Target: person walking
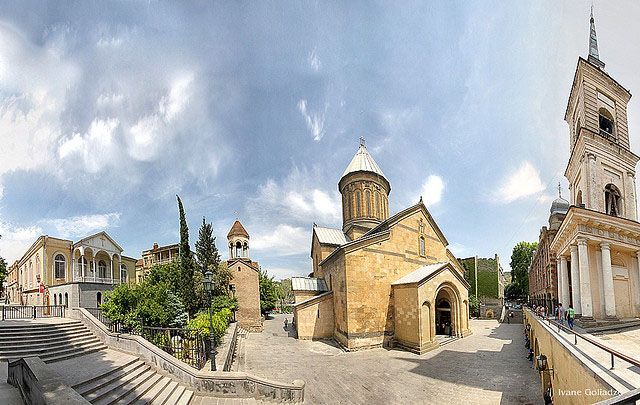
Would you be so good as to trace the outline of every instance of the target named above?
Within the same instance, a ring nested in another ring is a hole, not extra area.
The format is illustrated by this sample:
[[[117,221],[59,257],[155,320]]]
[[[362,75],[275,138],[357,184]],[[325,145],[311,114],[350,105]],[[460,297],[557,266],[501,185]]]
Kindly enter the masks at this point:
[[[562,325],[564,325],[565,313],[566,312],[563,306],[562,307],[562,303],[558,303],[558,305],[556,309],[557,313],[556,315],[557,315],[558,322]]]
[[[573,330],[574,324],[575,312],[571,304],[569,307],[567,311],[566,312],[566,317],[568,325],[571,330]]]

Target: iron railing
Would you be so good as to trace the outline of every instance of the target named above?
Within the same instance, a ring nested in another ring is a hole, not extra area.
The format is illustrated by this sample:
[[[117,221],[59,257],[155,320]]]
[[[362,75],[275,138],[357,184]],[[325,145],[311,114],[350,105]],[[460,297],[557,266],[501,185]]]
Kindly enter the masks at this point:
[[[139,335],[162,350],[187,364],[195,368],[200,369],[205,365],[209,357],[209,341],[201,336],[194,330],[187,328],[170,328],[146,326],[141,322],[138,328],[125,327],[124,325],[118,322],[113,322],[108,319],[99,308],[84,308],[107,327],[111,332],[118,333],[126,333],[134,335]]]
[[[61,305],[50,305],[46,306],[42,305],[29,306],[17,305],[4,305],[2,308],[1,320],[18,319],[30,319],[54,317],[65,317],[65,306]]]

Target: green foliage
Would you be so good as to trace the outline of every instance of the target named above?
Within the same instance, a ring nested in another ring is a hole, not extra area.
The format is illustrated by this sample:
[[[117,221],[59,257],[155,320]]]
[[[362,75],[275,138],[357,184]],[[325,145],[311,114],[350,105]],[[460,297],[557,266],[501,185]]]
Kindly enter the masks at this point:
[[[505,287],[505,298],[508,299],[515,299],[520,297],[523,295],[522,292],[518,286],[518,285],[512,282]]]
[[[213,313],[212,319],[212,323],[214,335],[214,339],[217,345],[220,343],[232,318],[232,311],[228,308],[222,308],[222,309]],[[195,318],[191,319],[188,324],[188,328],[194,331],[201,336],[208,339],[210,334],[210,326],[209,315],[207,311],[202,311],[197,314]]]
[[[261,312],[265,314],[275,309],[278,299],[278,289],[277,282],[273,281],[273,277],[269,277],[266,271],[260,270],[259,275],[260,297]]]
[[[479,316],[480,301],[478,299],[475,295],[469,295],[469,313],[474,316]]]
[[[477,295],[481,298],[498,298],[498,281],[499,275],[497,259],[485,258],[478,258],[477,281],[476,280],[476,276],[475,265],[476,261],[474,257],[463,259],[459,260],[465,269],[465,273],[464,276],[471,286],[469,292],[475,294],[476,290],[476,281],[477,283]]]
[[[510,265],[512,270],[513,283],[517,286],[517,292],[521,295],[527,295],[529,283],[528,276],[528,271],[534,252],[537,248],[538,244],[537,242],[527,242],[523,241],[514,246],[512,253]]]
[[[195,245],[198,265],[202,273],[209,271],[216,272],[221,261],[219,253],[215,243],[215,238],[213,235],[213,228],[211,223],[207,223],[203,216],[203,221],[199,231],[199,238]]]
[[[7,263],[5,259],[1,257],[0,258],[0,291],[4,290],[3,289],[3,285],[2,287],[3,282],[6,277],[7,273]]]
[[[231,311],[237,311],[238,307],[238,303],[236,298],[232,298],[226,295],[219,295],[217,296],[213,296],[211,306],[213,312],[218,312],[225,308]]]
[[[233,277],[233,273],[228,267],[226,263],[219,263],[216,269],[213,273],[213,295],[229,295],[229,285]]]
[[[178,295],[187,310],[191,315],[195,314],[200,303],[200,299],[197,295],[194,280],[195,265],[190,248],[189,241],[189,235],[184,208],[180,197],[176,195],[178,204],[180,229],[180,258],[179,262],[180,268],[180,281]]]

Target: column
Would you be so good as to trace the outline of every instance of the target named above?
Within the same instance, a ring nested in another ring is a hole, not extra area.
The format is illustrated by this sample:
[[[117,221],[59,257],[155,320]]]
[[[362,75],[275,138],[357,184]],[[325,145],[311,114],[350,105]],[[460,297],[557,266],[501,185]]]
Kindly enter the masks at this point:
[[[111,284],[113,284],[114,279],[114,275],[113,260],[113,256],[110,257],[111,277]]]
[[[615,299],[615,295],[611,262],[610,247],[609,243],[604,242],[600,244],[602,259],[602,273],[604,290],[605,312],[606,317],[616,317]]]
[[[568,269],[567,264],[567,256],[560,256],[560,277],[562,281],[562,289],[559,293],[559,297],[561,297],[562,302],[564,309],[568,308],[570,302],[569,289]]]
[[[562,300],[562,293],[563,283],[564,281],[561,275],[561,266],[560,259],[558,256],[556,259],[556,263],[557,285],[557,297],[556,297],[558,302],[564,304]]]
[[[83,252],[81,255],[81,267],[82,277],[82,281],[84,281],[85,273],[85,260]]]
[[[572,298],[573,308],[576,314],[581,314],[582,312],[581,306],[580,283],[579,263],[578,258],[578,250],[576,245],[570,246],[571,256],[571,273],[572,279],[571,283],[572,291]]]
[[[94,256],[92,260],[93,266],[93,276],[94,282],[96,281],[97,267],[96,268],[95,253]]]
[[[586,239],[580,239],[578,242],[579,270],[580,276],[580,288],[581,302],[582,316],[589,318],[593,317],[590,278],[590,274],[588,252]]]

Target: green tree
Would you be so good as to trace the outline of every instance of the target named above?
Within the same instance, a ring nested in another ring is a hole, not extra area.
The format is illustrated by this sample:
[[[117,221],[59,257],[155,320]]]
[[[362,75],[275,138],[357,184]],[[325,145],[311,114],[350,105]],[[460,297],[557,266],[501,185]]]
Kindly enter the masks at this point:
[[[222,295],[229,295],[229,285],[233,277],[233,273],[228,267],[226,263],[219,263],[213,273],[213,296]]]
[[[472,294],[470,295],[469,296],[469,313],[473,316],[479,316],[480,302],[476,296]]]
[[[513,283],[517,286],[511,288],[517,288],[515,292],[522,296],[527,294],[529,288],[528,271],[534,252],[537,248],[538,244],[537,242],[527,242],[523,241],[515,245],[512,252],[510,265],[512,270]]]
[[[3,281],[5,280],[7,273],[7,263],[5,259],[1,257],[0,258],[0,292],[4,291],[3,290]]]
[[[267,272],[260,270],[259,273],[260,301],[261,311],[264,315],[275,309],[278,299],[277,285],[273,278],[268,276]]]
[[[213,236],[213,228],[211,223],[207,223],[205,218],[203,217],[202,225],[199,230],[199,238],[195,245],[198,264],[202,272],[211,271],[215,273],[217,271],[221,261],[219,253],[215,243],[215,236]]]
[[[179,254],[180,274],[180,290],[178,296],[181,300],[190,315],[194,315],[197,311],[200,301],[197,295],[194,280],[195,265],[190,248],[188,227],[182,202],[179,196],[176,196],[178,204],[180,229],[180,250]]]

